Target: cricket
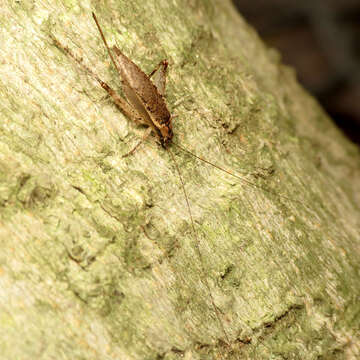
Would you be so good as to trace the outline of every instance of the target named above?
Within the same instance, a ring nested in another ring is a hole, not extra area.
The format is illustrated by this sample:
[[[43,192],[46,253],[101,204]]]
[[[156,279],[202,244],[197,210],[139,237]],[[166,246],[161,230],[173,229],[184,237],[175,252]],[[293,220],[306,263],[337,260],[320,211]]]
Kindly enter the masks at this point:
[[[119,76],[125,98],[119,95],[115,90],[102,80],[89,68],[83,63],[82,59],[76,56],[68,47],[61,44],[56,38],[52,37],[55,45],[73,59],[92,77],[96,80],[126,117],[137,124],[145,125],[147,128],[140,142],[122,157],[129,156],[134,153],[141,143],[145,141],[151,133],[155,135],[162,148],[170,154],[180,180],[181,187],[185,200],[191,230],[202,271],[200,275],[201,281],[207,290],[212,307],[225,341],[231,353],[231,342],[224,325],[224,321],[216,305],[205,273],[203,259],[199,244],[199,240],[194,221],[189,199],[181,172],[171,148],[171,144],[181,150],[227,174],[232,176],[249,185],[292,201],[297,201],[278,194],[271,190],[249,181],[241,176],[210,162],[203,158],[194,154],[190,151],[173,141],[172,118],[165,101],[166,75],[168,64],[166,60],[161,61],[148,76],[116,46],[110,48],[107,42],[95,13],[91,13],[112,63]]]

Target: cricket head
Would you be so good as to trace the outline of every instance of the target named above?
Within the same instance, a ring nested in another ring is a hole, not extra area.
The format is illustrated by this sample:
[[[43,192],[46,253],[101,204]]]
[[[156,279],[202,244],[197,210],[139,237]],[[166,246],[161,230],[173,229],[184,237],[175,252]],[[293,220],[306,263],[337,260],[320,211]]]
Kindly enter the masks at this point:
[[[167,147],[171,142],[173,135],[172,126],[170,120],[169,123],[163,126],[159,129],[160,131],[160,141],[163,148],[167,148]]]

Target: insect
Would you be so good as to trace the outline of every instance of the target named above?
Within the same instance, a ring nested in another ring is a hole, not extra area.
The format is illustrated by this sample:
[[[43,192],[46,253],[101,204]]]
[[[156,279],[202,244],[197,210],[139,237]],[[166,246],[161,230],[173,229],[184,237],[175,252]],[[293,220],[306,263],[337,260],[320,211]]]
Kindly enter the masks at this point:
[[[91,13],[113,64],[121,79],[122,87],[126,100],[122,97],[106,83],[102,80],[90,69],[84,65],[81,59],[74,55],[68,47],[62,45],[58,40],[53,37],[56,46],[63,50],[70,56],[91,75],[110,96],[114,102],[129,119],[139,124],[147,125],[148,127],[143,136],[143,141],[149,136],[151,132],[155,133],[162,147],[168,151],[174,163],[180,179],[182,189],[185,199],[193,236],[195,240],[196,251],[200,262],[202,273],[200,276],[203,283],[207,290],[210,301],[226,342],[230,347],[230,338],[227,333],[220,313],[216,304],[204,270],[203,260],[199,245],[199,240],[195,226],[188,196],[186,190],[184,181],[174,155],[170,148],[171,143],[176,146],[195,157],[251,185],[273,193],[272,191],[259,186],[235,174],[193,154],[182,146],[173,142],[173,135],[171,119],[172,118],[164,99],[166,80],[166,73],[168,64],[166,60],[162,61],[148,77],[145,73],[116,47],[110,49],[95,14]],[[130,151],[123,156],[131,155],[140,144],[140,142]]]
[[[153,131],[158,136],[161,146],[169,151],[178,173],[186,202],[193,234],[195,241],[196,248],[202,268],[202,274],[201,279],[206,287],[215,313],[227,343],[231,344],[217,308],[208,282],[204,271],[202,255],[200,249],[189,200],[185,189],[185,185],[179,168],[172,152],[168,147],[171,142],[173,135],[171,121],[171,115],[167,108],[166,104],[163,97],[165,93],[165,80],[167,65],[166,60],[162,61],[149,77],[135,64],[120,51],[117,47],[112,47],[117,57],[117,62],[114,58],[109,47],[96,17],[95,13],[91,13],[95,22],[112,62],[120,76],[124,92],[128,101],[128,104],[122,99],[106,84],[100,80],[100,85],[107,91],[114,101],[123,111],[129,118],[136,122],[149,126],[143,138],[144,140]],[[150,80],[150,76],[154,76],[155,86]],[[129,152],[131,153],[137,148],[136,147]]]

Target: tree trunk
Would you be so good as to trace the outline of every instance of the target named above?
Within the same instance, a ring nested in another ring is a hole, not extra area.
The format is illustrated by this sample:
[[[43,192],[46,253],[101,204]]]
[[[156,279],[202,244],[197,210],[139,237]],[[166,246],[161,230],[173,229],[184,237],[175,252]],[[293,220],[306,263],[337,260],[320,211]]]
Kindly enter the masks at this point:
[[[39,3],[10,1],[0,9],[1,19],[0,218],[1,266],[0,346],[2,359],[357,359],[360,355],[359,337],[360,173],[359,150],[344,137],[319,106],[296,82],[294,71],[282,65],[278,53],[264,45],[250,26],[236,13],[229,1],[191,0],[182,2],[163,0],[106,1],[104,5],[50,0]],[[164,57],[168,59],[167,103],[173,114],[174,143],[244,178],[235,178],[191,156],[175,145],[170,146],[182,175],[195,227],[193,228],[181,181],[170,153],[161,148],[152,136],[131,156],[122,158],[138,141],[144,130],[124,117],[89,74],[56,47],[51,36],[68,46],[102,79],[120,90],[120,79],[112,67],[91,15],[94,10],[110,44],[116,45],[148,74]]]

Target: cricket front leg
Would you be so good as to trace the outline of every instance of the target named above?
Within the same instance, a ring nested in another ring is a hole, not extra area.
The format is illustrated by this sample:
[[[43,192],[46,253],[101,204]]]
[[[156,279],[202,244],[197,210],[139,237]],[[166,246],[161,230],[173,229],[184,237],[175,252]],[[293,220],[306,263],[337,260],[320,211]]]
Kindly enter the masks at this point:
[[[144,133],[140,141],[136,144],[134,148],[125,154],[121,156],[124,158],[134,154],[134,153],[143,142],[146,141],[146,140],[151,133],[152,129],[151,127],[148,127]]]

